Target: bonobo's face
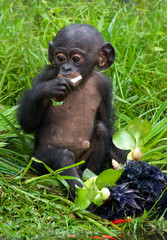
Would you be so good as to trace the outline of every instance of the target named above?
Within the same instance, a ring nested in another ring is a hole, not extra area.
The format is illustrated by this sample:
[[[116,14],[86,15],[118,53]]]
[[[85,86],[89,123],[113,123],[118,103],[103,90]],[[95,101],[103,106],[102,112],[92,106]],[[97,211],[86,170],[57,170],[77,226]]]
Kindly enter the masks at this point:
[[[98,32],[92,27],[88,25],[74,24],[62,29],[57,35],[54,41],[49,43],[50,47],[49,52],[49,58],[52,64],[58,66],[60,70],[59,74],[64,76],[69,75],[75,76],[75,72],[77,75],[81,75],[83,79],[90,75],[93,69],[98,62],[99,56],[99,52],[103,43],[100,33]]]
[[[55,65],[59,67],[60,70],[59,75],[63,75],[64,76],[69,75],[67,76],[71,75],[74,77],[75,77],[75,73],[77,73],[77,75],[81,75],[83,78],[85,74],[85,70],[87,66],[87,64],[86,63],[88,59],[87,60],[86,52],[81,50],[80,48],[64,47],[57,47],[54,52],[54,55],[53,60]]]

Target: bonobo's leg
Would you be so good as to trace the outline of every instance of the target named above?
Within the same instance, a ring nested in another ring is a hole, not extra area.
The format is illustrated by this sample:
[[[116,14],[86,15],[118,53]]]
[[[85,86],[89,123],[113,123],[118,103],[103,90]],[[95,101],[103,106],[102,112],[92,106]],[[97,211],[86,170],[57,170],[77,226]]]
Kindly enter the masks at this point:
[[[110,137],[109,135],[109,131],[103,122],[99,121],[98,121],[95,126],[93,134],[90,142],[90,146],[89,150],[81,155],[80,159],[78,160],[84,160],[86,161],[84,165],[81,169],[86,168],[90,169],[92,171],[97,174],[98,174],[103,170],[108,157],[109,157],[109,141]]]
[[[71,165],[73,165],[75,162],[75,158],[73,153],[67,149],[58,147],[50,149],[42,153],[36,154],[35,153],[35,157],[42,161],[48,166],[52,169],[55,170]],[[82,185],[79,181],[75,180],[67,180],[68,183],[70,187],[70,192],[71,198],[74,198],[75,194],[75,184],[81,187],[82,187]],[[62,175],[71,176],[75,177],[80,178],[80,176],[76,167],[74,167],[63,171],[61,174]],[[32,165],[40,174],[44,174],[48,173],[46,169],[43,164],[38,163],[34,161]]]

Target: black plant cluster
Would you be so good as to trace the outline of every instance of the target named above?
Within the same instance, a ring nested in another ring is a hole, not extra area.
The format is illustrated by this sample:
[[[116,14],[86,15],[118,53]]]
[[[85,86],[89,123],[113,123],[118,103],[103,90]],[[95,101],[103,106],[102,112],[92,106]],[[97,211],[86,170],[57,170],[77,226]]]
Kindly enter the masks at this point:
[[[104,204],[95,210],[95,213],[106,219],[111,220],[123,218],[128,216],[132,217],[133,216],[137,217],[141,216],[144,212],[145,209],[148,212],[154,205],[154,207],[150,214],[151,214],[151,218],[160,217],[164,213],[164,217],[167,218],[167,212],[163,212],[167,209],[167,176],[155,166],[149,164],[143,161],[133,162],[135,161],[128,161],[122,175],[115,186],[110,189],[111,196]]]

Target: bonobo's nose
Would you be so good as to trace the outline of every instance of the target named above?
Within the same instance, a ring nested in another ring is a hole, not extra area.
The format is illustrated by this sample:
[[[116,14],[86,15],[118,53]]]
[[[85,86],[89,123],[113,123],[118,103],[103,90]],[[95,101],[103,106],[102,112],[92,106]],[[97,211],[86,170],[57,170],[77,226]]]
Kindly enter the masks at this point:
[[[64,63],[61,69],[63,73],[70,73],[72,70],[72,68],[70,64],[69,63],[65,63],[65,65]]]

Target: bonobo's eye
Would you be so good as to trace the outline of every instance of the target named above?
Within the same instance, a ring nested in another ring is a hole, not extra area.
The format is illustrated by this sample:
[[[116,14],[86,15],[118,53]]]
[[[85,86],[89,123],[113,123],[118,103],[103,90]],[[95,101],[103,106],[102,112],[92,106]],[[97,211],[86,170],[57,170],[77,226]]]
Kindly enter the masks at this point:
[[[60,53],[59,53],[57,54],[56,54],[55,58],[58,63],[62,63],[66,61],[66,56],[64,54]]]
[[[81,64],[79,63],[83,62],[83,56],[79,54],[76,54],[72,56],[71,59],[74,63]]]

